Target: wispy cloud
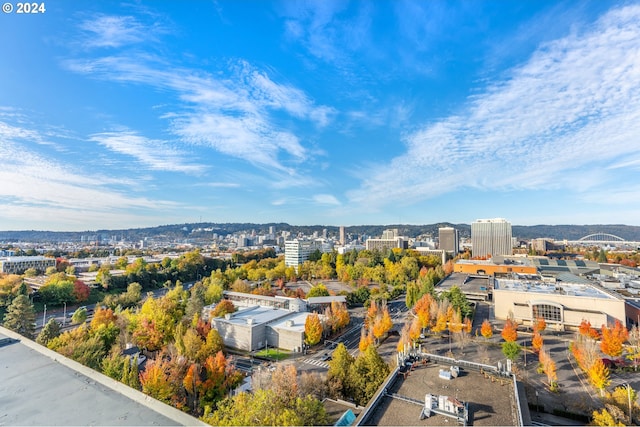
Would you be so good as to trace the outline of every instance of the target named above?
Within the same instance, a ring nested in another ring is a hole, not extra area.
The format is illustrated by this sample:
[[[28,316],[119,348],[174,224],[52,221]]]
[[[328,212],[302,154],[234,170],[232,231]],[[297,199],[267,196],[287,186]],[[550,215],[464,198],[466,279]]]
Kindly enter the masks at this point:
[[[117,82],[136,83],[173,92],[180,102],[175,111],[160,116],[169,121],[168,129],[183,142],[209,147],[224,154],[245,160],[255,165],[294,174],[294,166],[307,159],[309,152],[296,134],[279,124],[278,114],[283,112],[296,119],[309,121],[321,127],[327,125],[337,113],[333,108],[316,104],[303,91],[285,83],[277,83],[264,72],[241,60],[230,63],[229,68],[216,75],[171,64],[170,59],[126,53],[89,59],[71,59],[63,62],[66,67],[75,72]],[[99,22],[104,21],[105,17],[100,17]]]
[[[334,196],[330,194],[317,194],[312,197],[312,199],[315,203],[327,205],[332,205],[336,206],[341,204],[338,199]]]
[[[79,24],[79,28],[85,35],[82,43],[85,48],[118,48],[123,46],[137,44],[143,42],[147,43],[155,38],[159,33],[166,32],[157,22],[151,25],[147,25],[140,22],[138,18],[131,16],[122,16],[100,15],[85,20]]]
[[[205,168],[205,166],[192,163],[185,159],[185,155],[179,150],[171,147],[164,141],[149,139],[139,135],[132,131],[120,131],[118,132],[106,132],[92,135],[89,139],[102,145],[113,151],[136,158],[139,162],[151,169],[169,171],[191,173],[201,173]]]
[[[376,165],[362,174],[363,186],[349,194],[352,201],[378,207],[395,202],[411,203],[465,187],[483,189],[520,189],[563,188],[582,192],[606,184],[606,175],[595,179],[573,180],[577,174],[588,175],[591,168],[601,170],[621,158],[638,155],[640,148],[637,140],[640,130],[640,6],[630,6],[611,11],[591,26],[542,46],[523,64],[511,70],[507,78],[488,87],[468,101],[468,105],[456,114],[429,124],[405,137],[407,152],[386,164]],[[380,191],[391,187],[394,191]]]
[[[0,121],[0,162],[4,165],[0,172],[0,180],[6,185],[0,186],[0,204],[3,208],[3,218],[14,217],[25,221],[29,218],[37,218],[45,229],[49,221],[76,227],[90,216],[94,219],[100,217],[105,219],[106,223],[113,224],[120,218],[130,220],[143,213],[154,216],[154,209],[171,210],[178,208],[179,204],[174,202],[137,197],[116,188],[131,188],[128,180],[95,173],[90,174],[79,171],[77,166],[66,165],[58,159],[47,158],[33,151],[30,147],[32,138],[42,138],[38,131],[26,129]],[[61,217],[53,217],[57,213]]]

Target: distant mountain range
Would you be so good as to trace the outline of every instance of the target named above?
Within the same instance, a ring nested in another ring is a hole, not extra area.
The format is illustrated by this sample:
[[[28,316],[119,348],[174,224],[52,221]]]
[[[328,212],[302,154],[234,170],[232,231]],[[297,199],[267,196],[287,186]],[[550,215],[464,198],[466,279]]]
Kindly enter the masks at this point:
[[[168,241],[181,241],[210,239],[213,233],[224,235],[244,232],[248,233],[267,234],[270,227],[274,227],[277,234],[283,231],[290,231],[294,236],[300,233],[311,236],[315,231],[321,234],[325,228],[329,236],[338,236],[339,227],[318,225],[310,226],[297,226],[281,223],[256,224],[252,223],[192,223],[186,224],[163,225],[155,227],[113,230],[100,230],[77,232],[61,232],[28,230],[22,231],[0,231],[0,242],[76,242],[91,240],[95,238],[134,241],[145,239]],[[513,225],[513,236],[520,239],[544,238],[576,240],[588,235],[598,233],[605,233],[614,235],[630,241],[640,241],[640,226],[616,225],[545,225],[525,226]],[[429,236],[437,237],[439,227],[453,227],[459,230],[461,237],[470,237],[470,225],[466,224],[437,223],[428,225],[411,225],[403,224],[346,226],[345,231],[349,234],[380,236],[385,229],[398,229],[399,233],[408,237]]]

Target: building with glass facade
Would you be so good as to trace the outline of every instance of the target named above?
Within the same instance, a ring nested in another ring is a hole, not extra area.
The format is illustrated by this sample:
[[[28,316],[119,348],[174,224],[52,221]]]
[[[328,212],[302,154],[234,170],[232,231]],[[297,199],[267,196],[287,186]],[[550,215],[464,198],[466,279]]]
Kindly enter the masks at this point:
[[[472,253],[474,257],[479,257],[490,258],[496,255],[511,255],[513,243],[512,240],[512,228],[511,223],[501,218],[493,219],[481,219],[474,221],[471,225]]]

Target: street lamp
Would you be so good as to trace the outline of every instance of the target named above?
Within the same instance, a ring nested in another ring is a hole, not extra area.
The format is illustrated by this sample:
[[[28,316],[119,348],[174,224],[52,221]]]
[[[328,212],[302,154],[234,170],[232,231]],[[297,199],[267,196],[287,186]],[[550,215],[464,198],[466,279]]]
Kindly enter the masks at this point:
[[[633,424],[632,423],[632,413],[631,394],[631,387],[629,383],[628,382],[622,385],[625,385],[627,390],[628,396],[629,416],[629,425]]]

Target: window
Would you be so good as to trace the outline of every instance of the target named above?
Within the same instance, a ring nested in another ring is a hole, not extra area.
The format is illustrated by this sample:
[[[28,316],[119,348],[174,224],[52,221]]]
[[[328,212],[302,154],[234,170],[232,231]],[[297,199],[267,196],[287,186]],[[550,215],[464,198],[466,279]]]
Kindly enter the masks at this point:
[[[532,313],[534,319],[541,317],[547,321],[558,322],[562,322],[562,315],[561,308],[554,305],[544,304],[537,304],[532,306]]]

